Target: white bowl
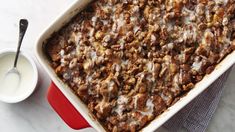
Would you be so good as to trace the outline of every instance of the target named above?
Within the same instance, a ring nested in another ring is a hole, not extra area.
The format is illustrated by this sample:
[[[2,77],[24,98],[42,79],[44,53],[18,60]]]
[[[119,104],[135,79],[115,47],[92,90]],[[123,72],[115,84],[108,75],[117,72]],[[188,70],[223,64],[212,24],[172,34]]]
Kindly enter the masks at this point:
[[[1,92],[0,95],[0,101],[2,101],[8,103],[16,103],[24,100],[31,95],[34,91],[37,85],[38,81],[38,71],[35,63],[29,54],[28,54],[24,51],[21,50],[20,53],[19,57],[24,57],[25,60],[29,62],[27,63],[30,64],[32,69],[32,72],[30,72],[26,75],[31,79],[27,80],[30,84],[27,86],[20,87],[20,89],[16,89],[18,90],[15,92]],[[14,55],[16,54],[16,50],[12,49],[3,49],[5,50],[0,50],[0,58],[5,55]],[[12,59],[12,66],[9,67],[9,69],[13,67],[14,57]],[[3,87],[0,90],[4,90]],[[24,85],[23,83],[20,85]],[[23,76],[25,75],[20,75]],[[30,78],[29,76],[30,74]],[[1,84],[0,86],[1,88]],[[18,91],[18,93],[16,92]]]

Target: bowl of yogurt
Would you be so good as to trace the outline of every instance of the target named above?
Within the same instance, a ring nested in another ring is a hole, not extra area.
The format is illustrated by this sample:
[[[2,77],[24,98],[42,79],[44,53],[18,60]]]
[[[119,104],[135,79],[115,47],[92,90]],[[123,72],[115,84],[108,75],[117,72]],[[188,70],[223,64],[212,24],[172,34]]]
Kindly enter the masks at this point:
[[[14,74],[8,75],[6,77],[6,74],[13,66],[15,55],[16,54],[15,50],[11,49],[7,49],[3,50],[0,50],[0,101],[2,101],[8,103],[16,103],[24,100],[32,94],[35,89],[37,85],[38,79],[38,71],[35,63],[29,54],[28,54],[24,51],[20,51],[19,57],[17,65],[17,68],[20,74],[20,78],[19,76]]]

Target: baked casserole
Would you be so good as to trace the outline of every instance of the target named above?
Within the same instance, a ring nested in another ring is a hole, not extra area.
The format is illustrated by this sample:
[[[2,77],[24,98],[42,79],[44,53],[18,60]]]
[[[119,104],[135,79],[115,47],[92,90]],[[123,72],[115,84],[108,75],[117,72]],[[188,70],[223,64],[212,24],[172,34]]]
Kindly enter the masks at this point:
[[[55,32],[45,44],[45,51],[48,55],[51,61],[51,65],[60,79],[71,88],[78,97],[85,103],[92,114],[103,126],[108,131],[118,132],[121,131],[136,131],[140,130],[183,96],[198,82],[207,74],[209,74],[213,71],[217,64],[221,62],[225,56],[235,50],[235,0],[96,0],[91,3],[83,11],[78,14],[67,24],[57,32]]]

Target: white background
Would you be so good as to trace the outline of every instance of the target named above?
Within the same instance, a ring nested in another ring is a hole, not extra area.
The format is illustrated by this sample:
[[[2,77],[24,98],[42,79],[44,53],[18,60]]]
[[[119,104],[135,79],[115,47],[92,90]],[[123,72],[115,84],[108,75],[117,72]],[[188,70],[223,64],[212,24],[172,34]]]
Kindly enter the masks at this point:
[[[27,18],[29,21],[29,27],[26,34],[25,38],[23,42],[22,49],[28,51],[33,57],[34,53],[34,46],[39,35],[55,18],[57,16],[64,11],[66,7],[75,0],[4,0],[6,1],[1,0],[0,7],[0,50],[6,48],[15,48],[17,44],[18,36],[18,22],[20,18]],[[33,95],[26,100],[20,103],[14,104],[7,104],[0,102],[0,131],[3,132],[66,132],[71,132],[75,131],[65,125],[65,124],[51,108],[47,102],[46,97],[46,92],[50,82],[49,78],[40,66],[38,64],[39,73],[40,77],[39,84],[36,90]],[[217,110],[211,122],[207,131],[212,132],[231,131],[235,131],[235,125],[233,125],[235,120],[235,68],[231,74],[225,86],[225,90],[221,101]],[[92,129],[85,129],[84,131],[95,131]],[[162,127],[159,131],[165,131]]]

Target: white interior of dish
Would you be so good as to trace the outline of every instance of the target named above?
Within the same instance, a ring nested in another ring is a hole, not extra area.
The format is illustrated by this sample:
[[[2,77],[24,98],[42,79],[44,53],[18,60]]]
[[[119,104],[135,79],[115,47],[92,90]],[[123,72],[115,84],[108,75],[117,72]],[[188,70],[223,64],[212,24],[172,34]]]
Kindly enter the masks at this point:
[[[72,92],[57,76],[54,72],[54,70],[50,67],[49,62],[47,58],[43,52],[43,42],[49,38],[53,32],[57,31],[66,23],[76,14],[84,8],[91,0],[79,0],[74,3],[47,28],[40,37],[37,43],[36,48],[37,57],[40,62],[46,71],[54,82],[59,88],[61,91],[73,105],[83,116],[93,128],[94,128],[98,131],[105,131],[98,121],[94,120],[90,115],[90,114],[86,105],[82,103],[82,101],[76,96]],[[196,84],[195,88],[190,91],[187,95],[183,97],[177,102],[162,114],[155,119],[148,125],[144,128],[142,130],[143,132],[147,132],[156,130],[158,128],[170,118],[202,92],[220,76],[235,63],[235,50],[234,52],[227,56],[216,68],[211,74],[206,76],[203,80]]]

